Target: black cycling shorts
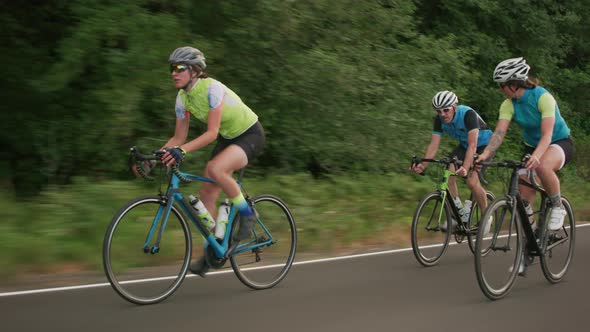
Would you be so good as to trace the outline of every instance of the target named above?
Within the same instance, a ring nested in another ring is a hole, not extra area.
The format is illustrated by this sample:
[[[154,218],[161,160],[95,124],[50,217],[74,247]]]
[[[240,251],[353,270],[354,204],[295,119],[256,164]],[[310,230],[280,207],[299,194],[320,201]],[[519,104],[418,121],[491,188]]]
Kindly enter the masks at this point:
[[[562,165],[559,169],[563,168],[573,157],[575,151],[572,138],[573,137],[569,136],[565,138],[554,142],[549,145],[552,146],[556,146],[561,149],[563,157]],[[527,154],[532,154],[536,148],[528,145],[525,145],[524,149],[524,153],[523,158]]]
[[[249,163],[253,161],[256,157],[262,153],[265,145],[265,135],[264,130],[260,122],[256,122],[242,134],[234,138],[230,139],[225,138],[219,135],[217,139],[217,143],[212,151],[211,158],[212,159],[227,147],[232,144],[234,144],[238,146],[246,153]]]
[[[465,157],[466,152],[466,148],[465,148],[460,144],[455,148],[449,157],[452,158],[456,156],[458,159],[459,160],[463,161]],[[485,146],[481,146],[476,149],[476,153],[479,154],[483,153],[487,145],[483,145]]]

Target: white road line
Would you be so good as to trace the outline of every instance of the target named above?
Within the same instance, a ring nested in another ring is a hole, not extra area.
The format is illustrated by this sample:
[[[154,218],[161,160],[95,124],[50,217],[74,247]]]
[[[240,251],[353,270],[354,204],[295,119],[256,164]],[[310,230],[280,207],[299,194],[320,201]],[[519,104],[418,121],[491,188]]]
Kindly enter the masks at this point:
[[[106,282],[107,283],[100,283],[84,285],[68,286],[52,288],[38,289],[0,293],[0,297],[4,297],[24,295],[73,290],[110,286],[110,283]],[[410,248],[406,248],[390,250],[375,252],[342,256],[309,260],[306,261],[294,262],[293,265],[301,265],[334,261],[357,258],[380,255],[398,253],[404,252],[412,250],[411,246]],[[145,279],[129,281],[124,283],[139,283],[153,281],[174,279],[175,275],[170,277],[166,277]],[[225,270],[208,273],[208,275],[215,275],[220,274],[233,273],[232,269]],[[590,226],[590,223],[576,225],[576,228]],[[189,273],[185,276],[187,278],[198,277]],[[433,245],[425,247],[434,247],[440,245]],[[458,244],[454,242],[449,245],[455,245]],[[275,265],[267,267],[268,268],[272,267]]]

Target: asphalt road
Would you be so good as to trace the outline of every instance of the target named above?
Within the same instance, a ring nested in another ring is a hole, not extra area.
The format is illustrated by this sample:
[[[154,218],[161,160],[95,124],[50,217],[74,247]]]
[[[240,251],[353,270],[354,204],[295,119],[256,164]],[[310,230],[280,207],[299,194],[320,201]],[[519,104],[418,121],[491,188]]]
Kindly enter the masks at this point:
[[[530,267],[527,277],[520,277],[509,295],[500,301],[490,301],[480,291],[474,273],[473,258],[466,244],[451,246],[437,267],[424,268],[416,262],[410,250],[406,250],[301,264],[294,266],[287,278],[272,290],[254,291],[242,285],[232,273],[216,274],[203,279],[196,277],[188,278],[175,294],[162,303],[149,306],[137,306],[124,301],[107,285],[78,289],[25,294],[0,294],[0,331],[193,331],[202,330],[232,331],[476,331],[588,331],[590,322],[588,311],[588,299],[590,295],[590,227],[578,227],[574,260],[568,274],[561,283],[552,286],[544,279],[539,264]]]

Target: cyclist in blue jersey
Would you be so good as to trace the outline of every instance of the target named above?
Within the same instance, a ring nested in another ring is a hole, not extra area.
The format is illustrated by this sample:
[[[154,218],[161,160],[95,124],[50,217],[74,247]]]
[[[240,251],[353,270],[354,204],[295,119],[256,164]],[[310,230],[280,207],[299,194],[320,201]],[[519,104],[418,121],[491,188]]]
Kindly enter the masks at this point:
[[[552,207],[548,226],[549,230],[557,230],[562,227],[566,212],[561,202],[560,185],[556,172],[572,159],[574,152],[573,140],[570,134],[570,130],[560,113],[559,108],[553,96],[545,88],[538,86],[538,81],[529,77],[530,67],[522,56],[505,60],[499,63],[495,68],[493,78],[499,85],[501,92],[507,97],[500,107],[498,124],[485,151],[479,156],[482,160],[488,156],[494,154],[500,146],[512,119],[521,127],[524,140],[524,153],[532,155],[526,165],[527,169],[535,171],[551,200]],[[521,194],[525,200],[532,204],[535,197],[535,191],[525,186],[520,186]]]
[[[481,184],[477,172],[468,172],[474,161],[474,154],[483,152],[491,136],[492,132],[480,116],[470,107],[458,104],[458,98],[452,91],[440,91],[433,97],[432,105],[437,114],[434,118],[434,124],[430,142],[425,153],[425,158],[429,159],[434,158],[438,150],[443,132],[447,134],[452,138],[460,142],[451,154],[464,162],[458,170],[451,164],[451,171],[455,171],[459,175],[466,178],[467,184],[479,206],[484,210],[487,206],[486,194]],[[457,207],[461,209],[462,205],[459,196],[455,177],[450,177],[449,182],[449,190]],[[416,173],[422,173],[427,166],[427,161],[413,166],[411,170]],[[491,219],[485,226],[487,233],[491,224]]]
[[[172,79],[178,91],[175,108],[176,114],[176,124],[174,134],[164,146],[166,152],[162,157],[163,163],[168,166],[181,162],[187,153],[200,149],[216,141],[216,143],[203,175],[215,180],[215,184],[205,182],[200,189],[200,197],[210,215],[208,220],[215,220],[217,212],[216,202],[221,190],[229,197],[240,213],[240,227],[234,238],[234,244],[249,237],[256,220],[255,214],[244,197],[232,173],[237,170],[243,168],[262,152],[265,142],[265,134],[256,114],[231,90],[218,81],[207,76],[205,58],[201,51],[189,46],[176,48],[168,59]],[[191,116],[208,125],[206,131],[194,139],[187,141],[190,120]],[[190,270],[194,273],[203,276],[209,267],[206,261],[203,257],[191,263]]]

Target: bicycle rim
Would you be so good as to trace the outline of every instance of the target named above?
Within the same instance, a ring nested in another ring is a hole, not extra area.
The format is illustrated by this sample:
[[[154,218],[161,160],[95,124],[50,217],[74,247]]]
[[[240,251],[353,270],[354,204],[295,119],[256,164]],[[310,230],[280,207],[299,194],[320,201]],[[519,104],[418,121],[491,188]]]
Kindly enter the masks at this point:
[[[483,220],[487,220],[490,216],[494,216],[489,234],[485,234],[483,227],[479,228],[475,246],[475,271],[479,286],[482,291],[489,299],[494,300],[500,299],[506,295],[514,285],[518,272],[518,267],[521,261],[523,252],[522,229],[517,212],[512,221],[512,207],[509,201],[506,197],[501,197],[493,201],[488,207],[484,213]]]
[[[474,200],[469,218],[467,235],[468,239],[468,244],[471,252],[475,254],[475,242],[477,238],[477,234],[479,227],[480,223],[485,226],[485,222],[482,221],[482,218],[484,211],[475,200]],[[492,192],[486,190],[486,198],[489,206],[495,198]]]
[[[153,223],[155,217],[162,204],[162,199],[158,196],[144,196],[131,201],[114,216],[105,236],[103,247],[103,266],[107,277],[114,290],[125,299],[136,304],[151,304],[159,302],[171,295],[181,284],[186,274],[191,254],[191,237],[190,230],[181,213],[173,206],[160,242],[159,251],[153,254],[149,251],[144,253],[144,243]],[[157,238],[159,226],[154,232],[150,249]]]
[[[265,289],[273,287],[285,278],[291,267],[295,257],[297,242],[297,233],[294,219],[286,204],[277,197],[270,195],[262,195],[253,199],[253,206],[258,214],[259,220],[255,225],[253,234],[250,239],[241,241],[235,252],[230,258],[231,265],[238,279],[247,286],[254,289]],[[231,233],[236,232],[239,224],[235,223]]]
[[[437,264],[440,259],[445,252],[448,246],[451,232],[445,231],[441,228],[443,224],[450,225],[451,221],[450,213],[447,204],[442,201],[443,196],[438,192],[432,192],[421,199],[414,215],[412,224],[411,235],[412,246],[414,255],[420,264],[427,267]]]
[[[568,200],[562,196],[562,203],[566,210],[567,214],[564,220],[564,224],[562,228],[556,231],[545,230],[542,243],[543,253],[540,258],[542,270],[546,279],[552,283],[556,283],[562,280],[567,272],[573,256],[575,241],[575,221],[572,207]],[[546,221],[549,217],[550,213],[548,210]],[[543,224],[548,224],[548,221]]]

